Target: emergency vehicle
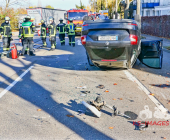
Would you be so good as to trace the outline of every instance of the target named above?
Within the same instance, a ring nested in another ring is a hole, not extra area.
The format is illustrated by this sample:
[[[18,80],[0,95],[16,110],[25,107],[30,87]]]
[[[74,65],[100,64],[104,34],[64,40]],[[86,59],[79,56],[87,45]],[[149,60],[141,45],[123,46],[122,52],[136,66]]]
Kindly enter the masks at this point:
[[[71,9],[67,11],[68,12],[64,14],[65,19],[67,24],[69,24],[69,19],[73,19],[73,22],[76,26],[76,30],[75,31],[76,35],[79,34],[81,34],[82,29],[83,19],[84,16],[88,16],[88,10],[84,9]]]

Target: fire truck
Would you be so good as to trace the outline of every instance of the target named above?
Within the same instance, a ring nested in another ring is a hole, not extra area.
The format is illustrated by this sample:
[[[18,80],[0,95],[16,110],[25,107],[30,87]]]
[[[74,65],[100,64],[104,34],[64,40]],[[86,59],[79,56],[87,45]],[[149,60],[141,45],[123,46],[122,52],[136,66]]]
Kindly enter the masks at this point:
[[[76,30],[75,31],[76,35],[81,34],[82,29],[83,19],[84,16],[88,16],[88,10],[84,9],[71,9],[67,11],[68,12],[64,14],[65,19],[67,24],[69,24],[69,19],[73,19],[73,22],[76,26]]]

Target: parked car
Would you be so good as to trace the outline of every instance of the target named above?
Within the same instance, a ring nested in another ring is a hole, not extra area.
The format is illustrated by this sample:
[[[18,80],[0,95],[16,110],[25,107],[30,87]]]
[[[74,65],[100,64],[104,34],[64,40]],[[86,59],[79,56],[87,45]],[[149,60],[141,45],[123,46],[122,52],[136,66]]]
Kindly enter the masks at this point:
[[[87,58],[90,65],[94,65],[98,67],[102,67],[121,68],[128,68],[128,69],[132,68],[136,61],[139,55],[140,55],[140,59],[144,64],[149,65],[152,67],[159,68],[156,66],[148,64],[146,58],[142,56],[146,50],[142,48],[142,54],[141,51],[141,29],[140,25],[137,21],[129,19],[107,19],[101,20],[103,19],[99,19],[94,21],[90,20],[84,21],[81,39],[82,44],[85,48],[87,53]],[[155,56],[151,54],[150,58],[154,61],[155,60]]]

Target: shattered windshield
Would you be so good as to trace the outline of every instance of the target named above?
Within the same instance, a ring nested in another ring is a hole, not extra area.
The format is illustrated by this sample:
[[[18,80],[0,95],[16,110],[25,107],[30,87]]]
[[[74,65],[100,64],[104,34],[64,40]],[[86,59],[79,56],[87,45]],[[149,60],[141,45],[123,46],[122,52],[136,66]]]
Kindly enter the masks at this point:
[[[82,20],[84,16],[88,16],[88,13],[86,12],[70,12],[68,17],[73,19],[73,20],[77,19],[75,20]]]

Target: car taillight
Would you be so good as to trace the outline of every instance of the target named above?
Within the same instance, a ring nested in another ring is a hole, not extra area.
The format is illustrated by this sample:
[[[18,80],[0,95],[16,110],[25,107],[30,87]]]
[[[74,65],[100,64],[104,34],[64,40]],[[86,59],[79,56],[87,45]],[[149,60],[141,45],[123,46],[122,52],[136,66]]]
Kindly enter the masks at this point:
[[[138,36],[136,35],[130,35],[131,46],[132,45],[137,45],[138,43]]]
[[[84,24],[83,26],[88,26],[88,24]]]
[[[128,23],[128,25],[133,25],[137,26],[137,24],[132,23]]]
[[[84,36],[81,36],[81,41],[82,45],[85,45],[86,43],[86,35],[82,35]]]

